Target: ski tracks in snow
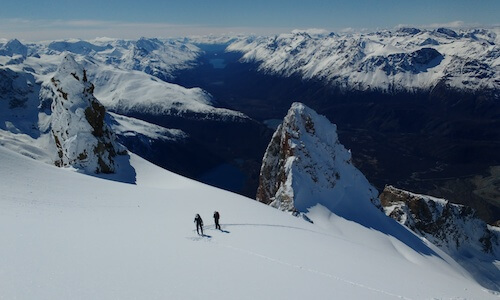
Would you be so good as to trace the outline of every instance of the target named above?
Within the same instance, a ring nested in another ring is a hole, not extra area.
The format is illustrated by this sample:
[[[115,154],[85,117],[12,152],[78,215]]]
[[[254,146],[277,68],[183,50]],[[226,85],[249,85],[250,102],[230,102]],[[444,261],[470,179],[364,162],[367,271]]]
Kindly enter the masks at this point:
[[[185,238],[195,241],[201,241],[210,242],[220,246],[225,247],[229,249],[264,259],[268,261],[290,267],[322,276],[360,288],[372,291],[378,293],[386,295],[394,298],[407,300],[411,300],[413,299],[404,296],[395,294],[379,289],[373,288],[357,282],[352,281],[327,273],[321,271],[298,265],[290,263],[277,259],[264,255],[251,251],[215,241],[211,236],[203,235],[205,236],[189,237]],[[205,226],[205,230],[211,229],[215,226],[207,225],[209,226]]]
[[[305,271],[309,272],[330,278],[334,280],[338,281],[358,287],[372,291],[390,296],[395,298],[408,300],[412,300],[412,299],[404,296],[395,294],[382,290],[374,288],[352,281],[348,280],[335,276],[331,274],[320,271],[306,267],[286,262],[270,257],[257,253],[244,249],[239,248],[229,245],[225,244],[217,243],[218,245],[226,247],[230,249],[261,258],[272,262]]]

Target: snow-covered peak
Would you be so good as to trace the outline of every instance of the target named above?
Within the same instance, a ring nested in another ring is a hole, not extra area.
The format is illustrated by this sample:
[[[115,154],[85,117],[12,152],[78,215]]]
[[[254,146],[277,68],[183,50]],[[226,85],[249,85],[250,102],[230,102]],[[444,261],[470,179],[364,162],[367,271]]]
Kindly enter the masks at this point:
[[[46,125],[41,127],[48,126],[47,131],[51,134],[57,153],[55,164],[59,166],[71,166],[92,173],[112,173],[115,169],[114,158],[119,152],[123,151],[117,143],[115,135],[104,121],[106,110],[93,95],[94,87],[87,79],[86,71],[77,63],[72,55],[68,54],[63,57],[62,61],[50,81],[43,84],[40,96],[42,103],[51,103],[50,116]]]
[[[144,53],[149,53],[160,48],[162,46],[162,42],[159,40],[155,38],[150,39],[143,37],[136,41],[135,45],[137,49],[146,52]]]
[[[56,71],[54,75],[54,79],[59,81],[63,81],[70,80],[68,81],[87,82],[86,75],[84,75],[84,71],[83,67],[76,62],[74,57],[70,54],[66,54],[63,58]],[[72,83],[67,83],[70,85]]]
[[[121,68],[127,69],[138,70],[154,76],[162,80],[168,81],[172,79],[175,71],[190,68],[194,65],[194,62],[201,52],[200,48],[188,43],[183,43],[172,40],[162,40],[155,38],[142,38],[130,44],[123,44],[119,47],[116,47],[116,51],[110,53],[107,61]]]
[[[373,204],[377,204],[377,191],[370,184],[360,171],[351,164],[351,153],[339,142],[336,130],[336,126],[327,119],[301,103],[293,103],[282,123],[275,132],[264,156],[260,174],[260,182],[257,194],[257,200],[271,205],[285,211],[297,211],[306,213],[313,207],[319,204],[334,213],[348,219],[355,220],[360,219],[359,211],[378,211]]]
[[[48,45],[48,49],[57,52],[61,52],[68,51],[75,54],[87,55],[93,52],[95,53],[107,50],[112,47],[108,44],[100,45],[96,45],[89,42],[81,40],[75,41],[56,41],[52,42]]]
[[[0,46],[0,56],[9,56],[11,57],[16,55],[20,55],[25,58],[26,57],[28,52],[28,48],[18,40],[17,39],[8,40],[5,44]]]

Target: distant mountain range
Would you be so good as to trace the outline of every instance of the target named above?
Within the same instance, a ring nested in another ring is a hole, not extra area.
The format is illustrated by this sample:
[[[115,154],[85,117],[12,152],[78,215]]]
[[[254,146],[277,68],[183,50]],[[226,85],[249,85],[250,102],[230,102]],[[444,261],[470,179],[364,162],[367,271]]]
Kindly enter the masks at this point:
[[[227,49],[244,53],[242,61],[256,61],[261,71],[284,76],[298,75],[305,79],[316,78],[345,90],[376,90],[391,93],[399,91],[417,92],[434,88],[442,83],[457,89],[474,91],[487,89],[498,91],[500,87],[500,55],[498,30],[494,31],[480,29],[457,31],[444,28],[433,30],[422,30],[415,28],[401,28],[395,31],[385,31],[363,34],[316,34],[305,31],[298,31],[273,37],[248,38],[235,41]]]

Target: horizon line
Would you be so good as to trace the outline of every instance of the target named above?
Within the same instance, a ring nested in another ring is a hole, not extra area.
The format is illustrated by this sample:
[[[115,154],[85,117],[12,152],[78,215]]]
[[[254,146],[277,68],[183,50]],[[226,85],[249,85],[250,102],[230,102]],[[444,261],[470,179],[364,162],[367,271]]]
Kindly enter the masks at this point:
[[[384,30],[392,30],[404,27],[411,27],[421,29],[436,29],[441,27],[459,30],[480,28],[491,29],[500,28],[500,24],[489,24],[467,23],[460,21],[456,21],[445,23],[419,24],[397,24],[391,27],[363,28],[348,27],[338,28],[318,28],[314,25],[309,28],[251,26],[211,26],[199,24],[180,24],[156,22],[129,22],[94,20],[90,19],[60,20],[49,20],[41,19],[33,20],[14,18],[16,19],[0,19],[0,39],[16,39],[26,42],[41,42],[45,41],[74,39],[87,40],[102,38],[119,39],[137,39],[143,37],[176,38],[202,36],[216,36],[221,37],[231,35],[250,35],[265,36],[289,33],[295,30],[304,31],[324,31],[324,33],[366,33]]]

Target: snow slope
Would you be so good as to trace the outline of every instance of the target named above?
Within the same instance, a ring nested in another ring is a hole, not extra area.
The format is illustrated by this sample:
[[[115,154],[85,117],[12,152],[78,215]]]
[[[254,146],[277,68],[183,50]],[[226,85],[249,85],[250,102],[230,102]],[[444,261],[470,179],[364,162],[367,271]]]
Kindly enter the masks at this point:
[[[119,176],[131,175],[137,184],[128,184],[97,178],[43,164],[0,146],[0,239],[0,299],[298,299],[498,299],[498,295],[485,291],[460,267],[437,249],[420,247],[417,251],[390,236],[324,212],[323,226],[309,223],[247,198],[186,179],[154,166],[132,154],[129,159],[133,169],[118,171]],[[205,237],[196,236],[193,219],[197,212],[205,219]],[[221,213],[222,231],[215,231],[210,217],[215,209]]]
[[[132,136],[143,136],[146,138],[153,140],[163,140],[178,141],[184,139],[188,136],[186,133],[181,130],[177,129],[169,129],[134,118],[128,117],[113,113],[109,113],[108,116],[109,120],[108,123],[112,129],[116,134],[129,137]]]
[[[242,119],[247,118],[244,114],[227,109],[219,108],[214,107],[214,102],[211,96],[205,91],[199,88],[185,88],[181,86],[163,81],[151,75],[138,71],[118,69],[114,67],[99,65],[91,63],[86,63],[85,66],[89,71],[89,80],[93,82],[96,87],[95,92],[96,96],[107,108],[116,112],[125,114],[138,113],[156,115],[171,115],[180,116],[187,115],[191,116],[194,114],[203,119]]]

